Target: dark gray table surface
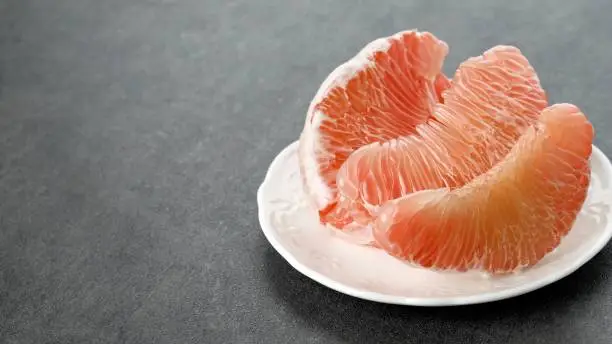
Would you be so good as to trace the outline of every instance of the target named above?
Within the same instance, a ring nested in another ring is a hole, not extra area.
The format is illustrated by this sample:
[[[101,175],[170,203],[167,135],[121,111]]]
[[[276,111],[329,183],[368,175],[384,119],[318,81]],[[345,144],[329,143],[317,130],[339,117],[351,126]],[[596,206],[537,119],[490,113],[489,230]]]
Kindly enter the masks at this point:
[[[597,143],[605,153],[612,154],[612,37],[612,1],[435,1],[135,0],[0,0],[0,343],[550,343],[612,343],[612,246],[608,247],[575,274],[541,290],[510,300],[485,305],[440,309],[389,306],[353,299],[321,286],[297,273],[268,245],[257,222],[256,190],[272,158],[299,135],[309,100],[327,74],[372,39],[412,27],[430,31],[449,43],[451,50],[445,69],[450,74],[461,60],[501,43],[518,45],[535,66],[552,102],[572,102],[583,108],[597,128]]]

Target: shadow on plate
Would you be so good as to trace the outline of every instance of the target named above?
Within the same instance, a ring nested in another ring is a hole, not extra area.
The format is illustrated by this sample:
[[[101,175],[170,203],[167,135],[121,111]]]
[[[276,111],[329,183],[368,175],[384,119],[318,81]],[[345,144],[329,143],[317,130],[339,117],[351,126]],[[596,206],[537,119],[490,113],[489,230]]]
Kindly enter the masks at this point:
[[[425,343],[438,342],[449,337],[461,341],[474,343],[493,338],[492,332],[496,334],[495,338],[506,337],[525,331],[524,336],[543,330],[540,323],[555,323],[558,317],[571,313],[586,312],[598,301],[596,296],[607,278],[612,252],[609,246],[588,263],[571,275],[549,286],[515,298],[479,305],[434,308],[388,305],[358,299],[336,292],[309,279],[294,269],[269,246],[265,254],[266,274],[275,296],[305,323],[345,342],[356,343],[407,343],[409,337]],[[538,322],[538,328],[533,328],[534,322]],[[558,322],[551,328],[558,328]]]

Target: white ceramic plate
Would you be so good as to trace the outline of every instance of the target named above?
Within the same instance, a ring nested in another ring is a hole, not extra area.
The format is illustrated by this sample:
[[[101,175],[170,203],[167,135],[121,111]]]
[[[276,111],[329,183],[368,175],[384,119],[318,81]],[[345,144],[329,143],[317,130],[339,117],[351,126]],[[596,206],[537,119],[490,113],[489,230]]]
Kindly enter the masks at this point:
[[[339,233],[319,224],[316,210],[309,205],[302,188],[297,155],[297,141],[283,150],[273,161],[258,192],[259,220],[265,236],[271,244],[289,264],[306,276],[336,291],[367,300],[393,304],[427,306],[443,306],[482,303],[508,298],[526,293],[550,284],[570,274],[587,262],[607,244],[612,235],[612,224],[610,217],[612,206],[612,165],[603,153],[594,146],[592,158],[592,180],[588,197],[573,229],[557,249],[535,266],[520,273],[499,277],[489,277],[477,272],[436,272],[407,265],[377,249],[355,245],[339,237]]]

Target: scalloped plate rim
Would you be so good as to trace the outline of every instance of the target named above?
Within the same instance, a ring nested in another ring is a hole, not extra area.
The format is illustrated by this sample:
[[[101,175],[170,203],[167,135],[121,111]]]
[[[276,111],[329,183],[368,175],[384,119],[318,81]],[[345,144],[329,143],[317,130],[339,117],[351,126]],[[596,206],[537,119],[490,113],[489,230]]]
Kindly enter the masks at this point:
[[[265,237],[274,249],[295,269],[302,274],[318,283],[338,292],[361,299],[380,303],[400,305],[433,307],[466,305],[493,302],[522,295],[544,287],[560,280],[573,273],[597,255],[608,243],[612,238],[612,225],[608,224],[597,241],[593,246],[570,265],[566,265],[555,273],[546,275],[540,279],[532,280],[519,287],[466,296],[434,297],[405,297],[364,290],[337,281],[308,267],[301,262],[283,245],[276,238],[273,227],[265,214],[265,209],[261,206],[264,202],[264,196],[263,191],[277,165],[281,163],[287,155],[292,153],[299,141],[296,140],[285,147],[275,157],[269,167],[264,178],[257,191],[258,214],[260,225]],[[600,160],[607,175],[612,175],[612,163],[599,148],[593,145],[592,159]]]

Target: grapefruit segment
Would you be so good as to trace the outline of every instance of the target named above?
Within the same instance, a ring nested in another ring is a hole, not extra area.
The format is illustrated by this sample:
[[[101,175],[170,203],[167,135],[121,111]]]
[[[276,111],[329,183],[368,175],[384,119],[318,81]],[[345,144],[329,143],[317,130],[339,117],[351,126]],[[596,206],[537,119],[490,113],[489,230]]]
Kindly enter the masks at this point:
[[[384,141],[413,133],[416,126],[429,118],[435,105],[441,98],[442,93],[451,83],[441,72],[443,61],[448,51],[446,44],[428,32],[406,31],[390,37],[374,41],[367,46],[353,59],[337,68],[321,86],[310,106],[300,140],[299,152],[300,168],[305,187],[321,215],[321,221],[326,222],[326,213],[335,212],[335,217],[347,224],[351,221],[347,210],[334,210],[336,195],[336,173],[352,152],[367,144]]]
[[[547,105],[546,95],[535,72],[518,48],[507,46],[497,46],[487,51],[481,56],[469,59],[459,67],[451,85],[443,94],[443,102],[436,105],[429,120],[416,126],[414,133],[364,146],[354,152],[342,166],[337,175],[338,194],[335,205],[337,214],[349,213],[352,220],[364,226],[376,215],[378,207],[388,201],[420,190],[461,187],[488,170],[507,155],[522,133],[537,120],[540,113]],[[337,216],[332,222],[338,227],[346,226],[346,217]]]
[[[454,189],[446,188],[420,191],[387,202],[381,207],[373,224],[373,233],[378,245],[395,257],[427,268],[460,270],[478,269],[493,273],[505,273],[533,265],[559,245],[561,239],[569,232],[586,198],[590,175],[589,161],[594,133],[591,125],[584,115],[573,105],[559,104],[545,109],[536,124],[528,129],[505,158],[491,169],[463,186]]]

